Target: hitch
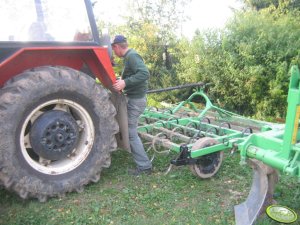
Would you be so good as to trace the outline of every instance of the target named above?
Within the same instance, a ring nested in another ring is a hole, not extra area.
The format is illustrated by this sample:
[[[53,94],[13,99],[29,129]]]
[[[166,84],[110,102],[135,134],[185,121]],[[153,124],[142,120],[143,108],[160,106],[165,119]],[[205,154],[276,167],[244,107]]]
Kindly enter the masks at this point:
[[[191,158],[191,152],[189,150],[187,145],[185,144],[184,144],[180,146],[180,153],[178,157],[178,158],[171,160],[171,162],[170,162],[172,165],[179,166],[195,164],[196,163],[196,159]]]

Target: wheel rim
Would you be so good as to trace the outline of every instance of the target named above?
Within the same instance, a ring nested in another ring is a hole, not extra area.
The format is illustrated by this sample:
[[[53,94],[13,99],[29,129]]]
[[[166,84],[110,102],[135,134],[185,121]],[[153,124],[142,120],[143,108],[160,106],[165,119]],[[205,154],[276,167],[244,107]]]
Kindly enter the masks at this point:
[[[216,174],[220,167],[223,159],[223,151],[219,151],[221,152],[217,152],[205,155],[198,158],[195,164],[190,165],[190,168],[194,175],[195,175],[201,178],[209,178]],[[200,139],[196,142],[192,148],[192,150],[200,149],[214,145],[218,143],[215,139],[206,137]]]
[[[194,165],[197,172],[205,175],[206,174],[214,174],[219,167],[220,163],[221,153],[219,152],[215,152],[217,153],[213,153],[200,157],[198,159],[196,164]]]
[[[57,175],[66,173],[73,170],[83,163],[90,153],[94,142],[95,132],[93,122],[88,112],[80,105],[73,101],[65,99],[55,99],[44,103],[35,108],[26,118],[21,128],[20,141],[21,152],[26,162],[34,169],[44,174],[53,175]],[[31,145],[29,136],[32,125],[37,118],[47,112],[52,110],[58,110],[63,111],[68,113],[75,119],[77,124],[79,128],[79,132],[77,144],[72,152],[66,157],[57,160],[53,160],[45,159],[40,156],[33,150]]]

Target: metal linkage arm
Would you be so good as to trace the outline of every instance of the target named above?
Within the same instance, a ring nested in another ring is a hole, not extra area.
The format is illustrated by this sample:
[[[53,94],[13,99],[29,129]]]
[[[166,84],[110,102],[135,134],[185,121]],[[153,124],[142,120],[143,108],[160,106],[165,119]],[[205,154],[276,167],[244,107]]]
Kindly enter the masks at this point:
[[[148,94],[154,93],[158,93],[168,91],[174,90],[187,88],[194,87],[201,87],[201,88],[205,86],[205,83],[201,82],[197,83],[194,83],[188,84],[177,86],[160,89],[152,90],[147,91]]]

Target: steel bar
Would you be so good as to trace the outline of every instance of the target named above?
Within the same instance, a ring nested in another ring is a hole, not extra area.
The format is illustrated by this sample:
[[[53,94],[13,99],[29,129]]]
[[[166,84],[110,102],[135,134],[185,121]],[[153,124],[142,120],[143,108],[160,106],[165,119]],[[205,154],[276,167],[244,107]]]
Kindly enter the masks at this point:
[[[205,84],[202,82],[198,82],[200,83],[195,83],[182,85],[178,86],[170,87],[161,89],[151,90],[147,91],[148,94],[154,93],[158,93],[168,91],[174,90],[187,88],[194,87],[203,87]]]
[[[174,143],[167,139],[165,139],[158,137],[154,137],[156,136],[151,134],[145,133],[139,133],[142,138],[148,141],[152,141],[156,142],[154,144],[162,146],[168,149],[178,149],[179,151],[179,145]]]

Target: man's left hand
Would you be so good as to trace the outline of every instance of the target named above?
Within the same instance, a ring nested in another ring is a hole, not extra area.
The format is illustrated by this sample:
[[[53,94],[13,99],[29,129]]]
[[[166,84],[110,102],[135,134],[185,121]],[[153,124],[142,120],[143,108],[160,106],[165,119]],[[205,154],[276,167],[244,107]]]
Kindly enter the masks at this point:
[[[119,80],[115,80],[117,81],[113,84],[113,88],[117,91],[122,91],[125,87],[126,85],[124,80],[120,79]]]

